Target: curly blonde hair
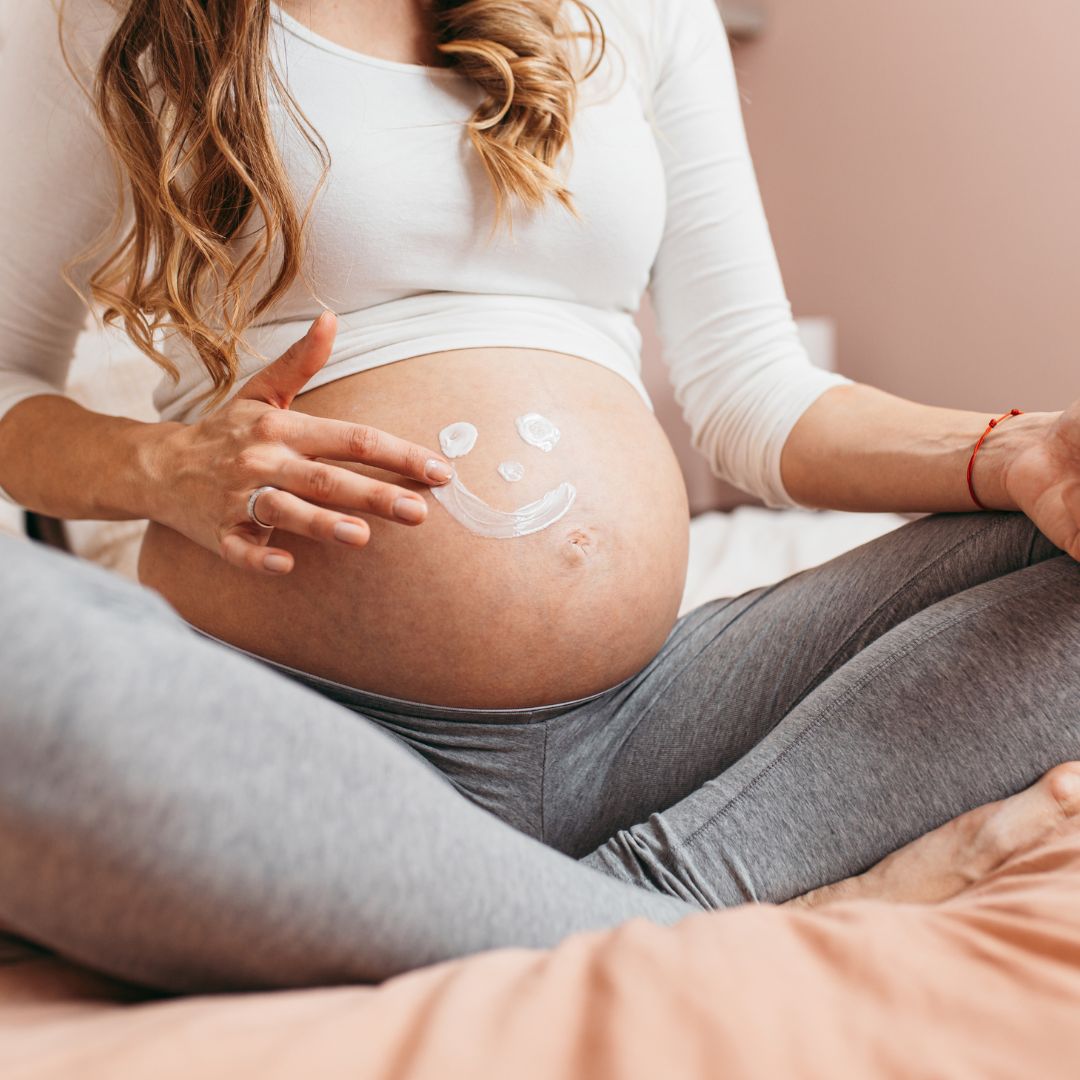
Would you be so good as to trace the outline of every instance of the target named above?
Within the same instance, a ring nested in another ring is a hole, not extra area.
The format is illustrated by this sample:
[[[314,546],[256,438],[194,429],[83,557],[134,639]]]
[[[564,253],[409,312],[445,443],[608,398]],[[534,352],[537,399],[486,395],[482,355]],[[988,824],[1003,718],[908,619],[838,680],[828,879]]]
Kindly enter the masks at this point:
[[[114,227],[80,260],[96,259],[89,281],[90,297],[104,309],[104,321],[121,326],[137,346],[175,378],[177,370],[154,343],[160,329],[189,341],[213,382],[208,408],[224,399],[236,380],[245,329],[277,302],[302,272],[308,217],[331,162],[328,150],[270,60],[271,0],[112,0],[121,10],[120,21],[101,55],[90,96],[114,156],[121,193]],[[468,133],[494,190],[497,222],[510,220],[512,200],[536,209],[552,198],[576,215],[572,197],[553,168],[561,152],[570,146],[579,83],[599,68],[606,44],[600,19],[582,0],[431,0],[437,51],[485,92],[468,123]],[[306,206],[296,204],[272,131],[269,108],[271,95],[277,96],[321,165],[322,177]],[[569,4],[585,16],[586,31],[571,31],[565,9]],[[232,244],[258,216],[252,242],[239,254]],[[583,67],[569,44],[586,37],[588,55]],[[121,235],[120,221],[132,222]]]

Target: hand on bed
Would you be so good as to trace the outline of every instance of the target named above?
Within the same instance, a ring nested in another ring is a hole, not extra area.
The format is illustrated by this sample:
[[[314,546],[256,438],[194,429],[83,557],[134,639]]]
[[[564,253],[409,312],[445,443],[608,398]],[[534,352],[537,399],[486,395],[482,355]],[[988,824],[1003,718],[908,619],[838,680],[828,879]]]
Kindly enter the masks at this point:
[[[1052,542],[1075,559],[1080,560],[1080,400],[1055,417],[1040,435],[1016,453],[1006,466],[1005,488],[1019,509],[1026,513]]]
[[[364,463],[430,485],[448,481],[452,469],[440,454],[367,426],[290,411],[291,402],[328,359],[336,332],[336,319],[326,311],[288,351],[256,375],[221,409],[193,425],[179,426],[166,442],[162,470],[168,477],[167,505],[156,519],[240,567],[270,574],[288,573],[294,564],[291,552],[266,546],[274,528],[315,540],[364,547],[371,535],[366,522],[346,511],[371,513],[402,524],[419,525],[426,517],[427,505],[417,492],[315,459]],[[254,513],[270,527],[262,528],[248,516],[248,501],[253,491],[266,485],[278,489],[257,496]]]

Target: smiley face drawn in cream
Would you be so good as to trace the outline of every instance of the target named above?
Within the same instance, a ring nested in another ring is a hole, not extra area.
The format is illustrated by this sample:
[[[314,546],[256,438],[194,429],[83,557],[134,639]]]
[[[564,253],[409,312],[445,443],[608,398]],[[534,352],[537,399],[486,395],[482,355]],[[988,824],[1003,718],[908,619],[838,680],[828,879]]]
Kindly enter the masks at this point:
[[[563,482],[536,500],[510,511],[504,511],[493,507],[467,488],[455,473],[448,484],[431,488],[433,496],[455,520],[478,535],[494,538],[511,538],[528,535],[542,530],[555,523],[567,513],[576,499],[576,488],[570,482]],[[559,430],[539,414],[531,413],[519,418],[516,422],[519,434],[526,442],[547,452],[553,449],[559,438]],[[449,458],[462,457],[474,449],[479,433],[473,424],[462,421],[448,425],[439,434],[440,447]],[[515,461],[504,461],[498,468],[500,475],[509,482],[516,482],[524,476],[524,465]]]

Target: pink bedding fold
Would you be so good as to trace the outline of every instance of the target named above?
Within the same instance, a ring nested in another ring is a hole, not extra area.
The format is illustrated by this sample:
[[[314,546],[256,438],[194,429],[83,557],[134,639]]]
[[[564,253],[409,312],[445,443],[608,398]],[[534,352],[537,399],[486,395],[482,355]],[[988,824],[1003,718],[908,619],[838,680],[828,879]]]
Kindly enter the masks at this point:
[[[382,986],[153,1001],[53,959],[30,960],[0,971],[0,1070],[5,1080],[33,1078],[312,1077],[555,1080],[583,1077],[867,1078],[919,1076],[1041,1078],[1080,1076],[1080,830],[1012,863],[963,896],[937,907],[858,902],[806,914],[762,905],[693,917],[670,929],[635,922],[614,932],[577,936],[551,952],[499,951],[406,975]]]

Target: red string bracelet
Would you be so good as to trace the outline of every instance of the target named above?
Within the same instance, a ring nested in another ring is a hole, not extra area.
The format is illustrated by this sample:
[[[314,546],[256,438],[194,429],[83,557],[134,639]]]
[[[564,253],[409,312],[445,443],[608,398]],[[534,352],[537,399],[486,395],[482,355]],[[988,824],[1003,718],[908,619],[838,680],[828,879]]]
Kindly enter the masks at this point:
[[[970,495],[976,506],[981,510],[989,509],[981,501],[976,494],[973,483],[973,472],[976,456],[983,443],[988,436],[1001,422],[1015,416],[1022,415],[1022,411],[1015,408],[995,419],[990,419],[986,429],[975,445],[970,458],[967,469],[967,484]]]

